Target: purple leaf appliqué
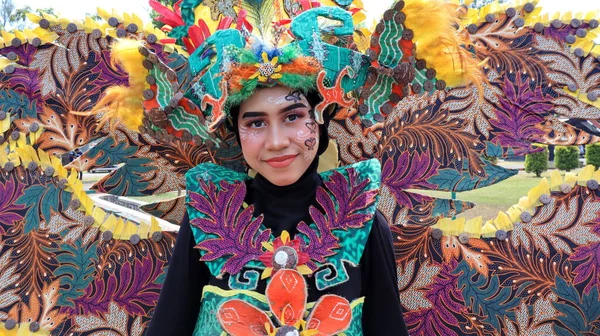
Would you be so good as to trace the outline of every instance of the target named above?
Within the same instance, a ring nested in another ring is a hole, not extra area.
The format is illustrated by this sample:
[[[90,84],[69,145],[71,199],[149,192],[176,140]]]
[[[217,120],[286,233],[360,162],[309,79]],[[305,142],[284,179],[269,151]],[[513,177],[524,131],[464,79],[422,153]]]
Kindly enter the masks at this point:
[[[435,185],[426,181],[437,174],[439,163],[435,161],[431,162],[429,156],[425,153],[415,153],[411,156],[406,150],[396,159],[391,157],[385,160],[382,170],[382,180],[392,193],[399,204],[408,207],[413,207],[413,199],[419,204],[425,203],[429,198],[425,196],[414,193],[409,193],[405,190],[416,188],[428,190],[435,189]]]
[[[322,212],[312,205],[309,211],[319,232],[317,233],[302,221],[297,227],[298,231],[306,235],[310,242],[304,251],[310,255],[311,261],[325,262],[325,258],[334,254],[334,250],[339,247],[338,240],[333,234],[332,230],[345,230],[349,228],[358,228],[372,218],[372,213],[363,211],[374,203],[378,190],[366,190],[370,181],[366,179],[359,182],[357,172],[353,169],[348,169],[348,180],[340,172],[334,172],[328,181],[324,181],[323,187],[319,188],[316,195],[317,201],[324,211]],[[309,262],[309,267],[314,268],[313,264]],[[325,190],[329,190],[330,194]]]
[[[258,259],[262,252],[262,243],[269,241],[271,230],[266,230],[258,233],[263,220],[262,215],[253,219],[253,205],[241,210],[246,192],[245,183],[230,184],[224,181],[219,184],[221,190],[217,191],[215,185],[200,181],[200,186],[206,196],[191,192],[190,197],[191,201],[190,205],[206,217],[193,219],[190,223],[208,234],[216,235],[218,237],[206,239],[195,246],[206,252],[201,258],[202,261],[213,261],[219,258],[227,257],[221,272],[232,274],[238,273],[248,262]]]

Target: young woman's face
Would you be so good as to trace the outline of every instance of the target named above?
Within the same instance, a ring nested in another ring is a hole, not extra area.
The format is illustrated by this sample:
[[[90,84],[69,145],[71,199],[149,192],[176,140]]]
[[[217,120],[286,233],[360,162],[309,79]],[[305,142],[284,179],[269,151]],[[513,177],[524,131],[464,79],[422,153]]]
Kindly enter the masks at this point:
[[[304,173],[315,158],[319,144],[319,129],[312,116],[312,108],[304,95],[300,93],[281,86],[276,86],[271,88],[259,89],[248,99],[241,104],[238,117],[238,128],[242,151],[245,159],[251,168],[275,185],[284,186],[295,183]]]

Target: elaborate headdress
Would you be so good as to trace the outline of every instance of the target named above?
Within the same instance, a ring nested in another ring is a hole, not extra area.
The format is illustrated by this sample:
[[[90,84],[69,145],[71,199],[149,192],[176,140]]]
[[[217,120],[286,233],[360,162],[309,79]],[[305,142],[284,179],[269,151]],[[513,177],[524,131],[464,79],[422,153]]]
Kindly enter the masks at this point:
[[[435,70],[426,68],[423,61],[417,61],[414,54],[413,32],[403,26],[405,19],[402,0],[389,10],[372,35],[365,27],[364,20],[355,26],[353,15],[361,18],[362,10],[349,2],[337,1],[326,7],[317,2],[301,1],[293,4],[277,1],[254,1],[219,2],[208,11],[195,11],[194,20],[183,20],[191,11],[182,5],[169,9],[154,2],[153,6],[162,16],[163,22],[173,25],[170,35],[187,48],[189,54],[189,73],[184,76],[180,70],[177,76],[145,48],[141,49],[151,74],[150,87],[145,94],[146,120],[142,131],[163,129],[176,136],[206,140],[218,147],[229,139],[224,128],[218,128],[229,116],[229,109],[251,96],[257,87],[279,84],[302,92],[317,91],[323,100],[315,107],[315,120],[323,124],[323,114],[329,105],[335,105],[361,126],[371,127],[382,122],[401,98],[410,94],[446,88],[444,80],[436,81]],[[474,58],[462,47],[450,50],[445,46],[446,54],[458,60],[453,73],[446,73],[446,78],[457,84],[464,84],[464,79],[480,76],[480,70],[466,68]],[[448,45],[459,46],[460,36],[454,31],[447,35]],[[370,41],[371,47],[367,50],[359,50],[359,46],[366,46],[365,41]],[[439,5],[438,11],[451,10],[450,6]],[[445,19],[446,31],[454,21]],[[445,16],[457,18],[456,10]],[[216,29],[211,33],[209,25]]]

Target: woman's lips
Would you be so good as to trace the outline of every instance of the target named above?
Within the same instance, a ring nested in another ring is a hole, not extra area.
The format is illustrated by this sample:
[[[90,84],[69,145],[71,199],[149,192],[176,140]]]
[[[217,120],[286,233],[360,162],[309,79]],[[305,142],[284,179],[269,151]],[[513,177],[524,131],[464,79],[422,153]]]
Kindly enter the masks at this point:
[[[290,165],[294,160],[297,156],[298,155],[287,155],[283,156],[277,157],[264,161],[273,168],[284,168]]]

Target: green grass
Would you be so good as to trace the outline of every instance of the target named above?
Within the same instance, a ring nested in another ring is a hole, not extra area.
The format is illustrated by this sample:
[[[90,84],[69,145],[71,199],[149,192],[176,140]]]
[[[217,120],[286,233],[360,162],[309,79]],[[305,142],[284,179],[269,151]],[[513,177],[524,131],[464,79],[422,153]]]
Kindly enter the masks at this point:
[[[530,189],[538,185],[542,178],[549,177],[549,172],[543,173],[541,178],[537,178],[534,174],[519,172],[519,174],[497,184],[479,189],[464,192],[456,193],[456,199],[475,203],[477,205],[472,209],[458,216],[464,216],[469,218],[481,215],[486,219],[490,219],[495,217],[499,211],[506,211],[511,206],[518,203],[520,198],[527,195]],[[410,191],[430,196],[441,198],[452,198],[450,192],[419,190],[410,190]],[[579,169],[570,172],[578,173]]]

